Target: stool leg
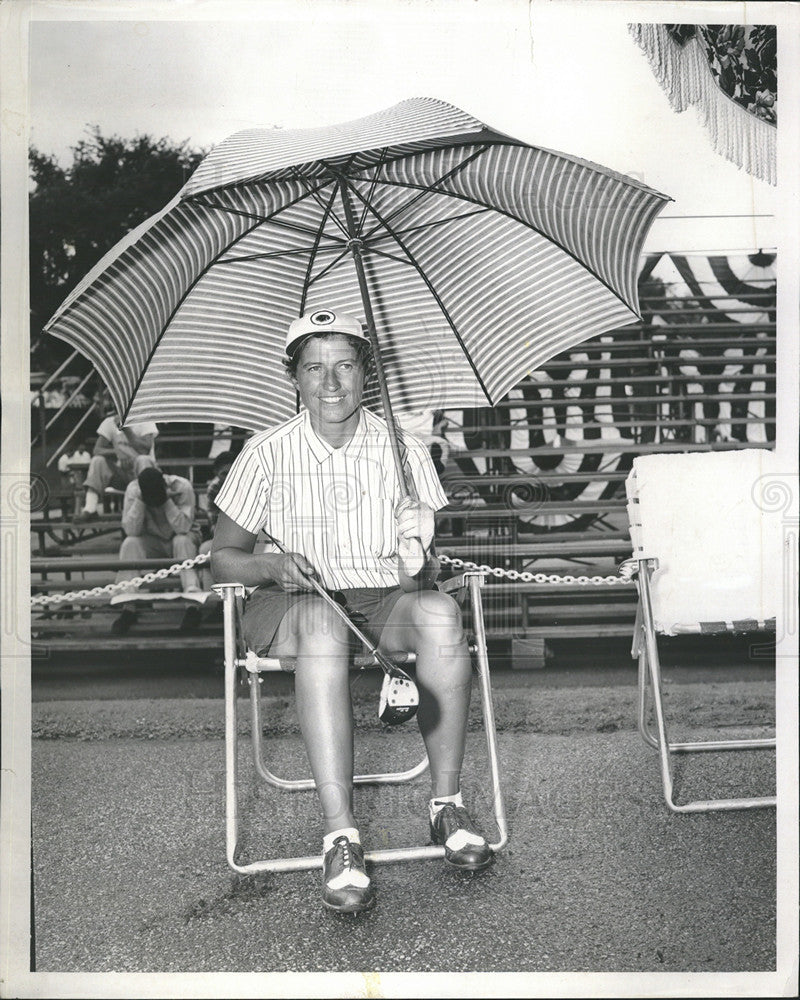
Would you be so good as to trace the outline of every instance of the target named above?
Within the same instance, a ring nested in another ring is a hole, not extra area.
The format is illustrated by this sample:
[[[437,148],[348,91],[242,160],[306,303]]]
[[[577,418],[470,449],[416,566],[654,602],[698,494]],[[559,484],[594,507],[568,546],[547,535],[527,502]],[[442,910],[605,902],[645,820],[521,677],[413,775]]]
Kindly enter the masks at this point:
[[[235,870],[240,870],[235,860],[238,837],[238,813],[237,790],[238,769],[237,754],[237,694],[236,689],[237,679],[236,652],[234,632],[234,589],[226,587],[223,592],[225,684],[225,743],[226,765],[226,846],[228,863]]]
[[[662,682],[650,588],[651,566],[640,562],[640,593],[643,622],[646,660],[657,730],[657,748],[659,753],[664,799],[669,809],[676,813],[719,811],[772,807],[776,805],[776,796],[744,798],[698,800],[679,805],[675,802],[671,754],[678,752],[688,752],[706,750],[719,750],[764,749],[775,748],[775,739],[755,740],[707,741],[703,743],[670,743],[668,735],[662,698]]]
[[[499,762],[496,735],[496,727],[492,696],[483,611],[480,589],[484,578],[477,574],[469,577],[469,585],[477,649],[476,653],[478,677],[480,686],[492,784],[494,814],[499,833],[499,840],[490,844],[492,851],[499,851],[508,842],[508,832],[504,804],[499,775]]]

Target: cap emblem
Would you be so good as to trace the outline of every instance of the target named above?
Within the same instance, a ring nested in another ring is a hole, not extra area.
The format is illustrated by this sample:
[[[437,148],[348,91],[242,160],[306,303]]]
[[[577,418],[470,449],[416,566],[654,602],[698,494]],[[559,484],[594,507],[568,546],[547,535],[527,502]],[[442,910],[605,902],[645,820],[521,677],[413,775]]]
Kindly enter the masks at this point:
[[[309,321],[316,326],[321,326],[330,325],[335,319],[333,312],[322,310],[314,313],[309,316]]]

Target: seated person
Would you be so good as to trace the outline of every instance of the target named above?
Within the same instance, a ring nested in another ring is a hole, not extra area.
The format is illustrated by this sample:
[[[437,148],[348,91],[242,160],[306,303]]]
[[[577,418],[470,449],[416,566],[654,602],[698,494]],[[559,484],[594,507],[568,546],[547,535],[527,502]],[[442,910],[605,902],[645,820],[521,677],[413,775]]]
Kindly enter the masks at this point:
[[[86,442],[81,442],[71,452],[65,451],[59,456],[57,465],[60,473],[67,475],[75,468],[81,469],[90,465],[92,455],[89,450]]]
[[[97,429],[97,437],[85,480],[85,496],[83,509],[75,516],[75,523],[84,523],[98,519],[98,504],[107,487],[124,490],[145,467],[156,465],[154,443],[159,430],[154,422],[136,423],[120,427],[117,415],[113,408],[107,413],[110,402],[107,392],[103,395],[101,405],[107,414]]]
[[[323,815],[323,905],[339,912],[359,912],[373,905],[376,894],[364,866],[364,855],[353,803],[353,718],[348,673],[352,651],[352,633],[308,582],[312,576],[359,617],[359,626],[386,651],[414,650],[420,701],[417,717],[430,762],[431,790],[428,819],[433,842],[444,846],[446,862],[460,870],[477,871],[491,864],[493,853],[464,810],[460,787],[471,687],[471,664],[458,604],[434,587],[439,565],[433,547],[434,512],[448,503],[425,445],[413,436],[399,431],[409,483],[417,499],[406,498],[397,475],[386,423],[360,403],[371,364],[370,344],[357,318],[330,310],[318,310],[291,323],[286,343],[286,369],[305,409],[279,426],[256,434],[244,445],[216,499],[220,512],[212,549],[214,579],[256,588],[247,599],[243,623],[246,642],[258,655],[296,656],[295,690],[298,716]],[[253,552],[262,528],[285,548]]]
[[[120,548],[119,557],[123,560],[140,560],[163,557],[183,561],[197,556],[199,532],[195,523],[195,496],[192,484],[185,478],[175,475],[166,475],[157,467],[147,467],[126,488],[122,516],[122,526],[125,537]],[[200,585],[197,570],[193,568],[180,571],[181,587],[185,593],[200,592]],[[115,634],[124,634],[138,618],[136,612],[126,607],[120,617],[111,625]],[[133,579],[141,573],[136,570],[119,570],[116,581]],[[189,626],[184,615],[183,631]]]
[[[83,483],[85,475],[91,462],[92,455],[89,450],[86,442],[81,442],[71,451],[64,451],[59,457],[57,465],[64,486],[79,490]]]

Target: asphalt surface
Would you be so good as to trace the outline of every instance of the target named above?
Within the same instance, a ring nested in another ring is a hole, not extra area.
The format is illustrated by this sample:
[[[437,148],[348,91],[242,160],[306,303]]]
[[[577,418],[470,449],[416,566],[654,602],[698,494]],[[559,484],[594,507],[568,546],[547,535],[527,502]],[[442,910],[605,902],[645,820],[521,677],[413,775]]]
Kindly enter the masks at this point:
[[[657,759],[635,732],[636,692],[631,671],[615,679],[540,673],[538,681],[498,674],[495,696],[510,842],[489,871],[475,876],[460,876],[438,860],[373,866],[378,902],[374,910],[355,918],[329,914],[320,905],[319,871],[240,877],[225,865],[223,708],[221,697],[65,699],[39,684],[33,709],[33,825],[36,970],[57,972],[560,972],[737,972],[774,970],[776,962],[776,830],[774,809],[675,816],[662,803]],[[240,740],[240,797],[243,859],[318,852],[320,832],[313,794],[278,792],[256,783],[247,742]],[[738,675],[709,674],[667,681],[669,716],[686,720],[700,736],[774,720],[774,689],[767,670]],[[679,799],[709,795],[769,794],[775,789],[774,755],[769,751],[733,755],[705,754],[676,761]],[[364,842],[374,848],[427,842],[425,778],[409,786],[358,789],[356,803]],[[422,755],[415,724],[388,731],[377,722],[374,683],[367,677],[355,683],[358,761],[363,768],[408,766]],[[278,684],[264,700],[273,770],[291,777],[305,772],[304,754],[290,695]],[[463,788],[473,813],[490,837],[494,835],[487,792],[485,751],[475,696]],[[240,733],[247,735],[247,710],[240,711]]]

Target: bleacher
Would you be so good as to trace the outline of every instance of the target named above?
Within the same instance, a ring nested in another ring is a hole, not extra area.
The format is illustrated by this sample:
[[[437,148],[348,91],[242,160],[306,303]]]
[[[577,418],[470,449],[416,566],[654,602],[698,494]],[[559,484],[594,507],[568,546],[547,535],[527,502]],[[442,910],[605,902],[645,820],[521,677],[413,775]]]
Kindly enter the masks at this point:
[[[630,552],[623,484],[635,455],[653,452],[772,447],[775,436],[775,281],[749,300],[717,294],[712,302],[694,295],[676,325],[667,325],[663,295],[641,298],[644,322],[599,337],[559,356],[526,379],[493,408],[443,412],[431,440],[446,443],[439,474],[452,503],[437,515],[437,549],[442,555],[508,571],[578,577],[611,577]],[[490,575],[484,588],[488,639],[513,653],[516,665],[543,664],[548,644],[563,639],[631,636],[636,596],[633,586],[527,582]],[[118,510],[79,528],[72,523],[73,496],[54,493],[32,520],[32,581],[35,595],[101,586],[113,581],[121,533]],[[118,609],[99,599],[33,609],[33,643],[46,650],[220,648],[222,630],[213,618],[195,636],[177,633],[178,609],[155,602],[129,636],[113,637],[109,624]],[[187,476],[195,486],[200,513],[211,463],[193,435],[174,434],[165,424],[156,446],[170,449],[158,458],[165,471]]]

